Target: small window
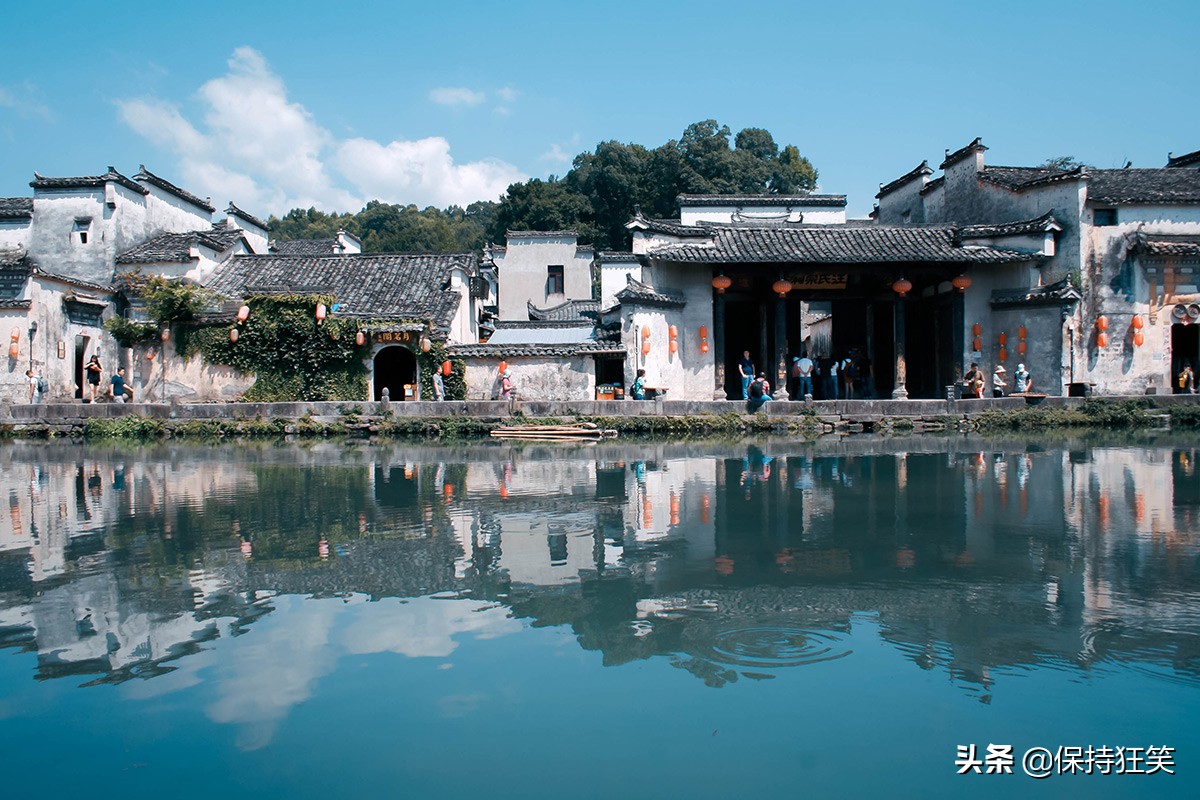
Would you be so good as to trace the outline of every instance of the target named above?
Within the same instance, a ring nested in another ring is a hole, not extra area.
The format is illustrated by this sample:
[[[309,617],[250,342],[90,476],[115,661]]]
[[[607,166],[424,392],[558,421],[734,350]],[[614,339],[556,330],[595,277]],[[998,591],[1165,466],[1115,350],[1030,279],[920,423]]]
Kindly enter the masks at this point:
[[[910,210],[906,210],[901,213],[902,224],[907,224],[910,222],[911,212]]]
[[[552,265],[547,267],[547,295],[564,294],[564,267],[561,265]]]
[[[1118,224],[1117,213],[1117,209],[1095,209],[1093,213],[1093,224],[1096,226],[1114,226]]]
[[[72,231],[72,235],[77,239],[80,244],[87,244],[89,236],[91,222],[91,218],[76,218],[73,225]]]

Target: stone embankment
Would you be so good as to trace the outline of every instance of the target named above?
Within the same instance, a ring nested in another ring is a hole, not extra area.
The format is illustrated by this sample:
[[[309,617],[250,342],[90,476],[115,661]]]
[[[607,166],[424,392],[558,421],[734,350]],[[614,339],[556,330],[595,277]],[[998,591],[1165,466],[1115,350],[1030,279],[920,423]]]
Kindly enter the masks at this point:
[[[82,435],[105,432],[121,425],[169,435],[330,433],[415,435],[444,433],[485,434],[490,424],[533,419],[603,419],[608,426],[631,432],[801,430],[812,433],[902,430],[919,432],[970,428],[982,422],[1037,413],[1053,428],[1057,414],[1064,419],[1101,402],[1116,410],[1132,402],[1140,406],[1141,423],[1158,420],[1166,424],[1179,410],[1200,405],[1200,396],[1170,395],[1086,401],[1082,398],[1046,397],[1033,406],[1021,397],[956,400],[857,400],[802,402],[772,401],[748,415],[745,402],[656,400],[646,401],[482,401],[222,403],[148,403],[134,404],[98,403],[0,404],[0,429],[17,436]]]

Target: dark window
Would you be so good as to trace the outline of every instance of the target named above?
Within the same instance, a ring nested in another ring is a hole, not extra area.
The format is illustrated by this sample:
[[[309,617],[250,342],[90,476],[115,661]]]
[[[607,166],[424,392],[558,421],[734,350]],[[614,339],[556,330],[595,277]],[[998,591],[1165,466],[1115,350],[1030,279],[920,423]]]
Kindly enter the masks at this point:
[[[87,244],[88,240],[88,235],[90,230],[91,218],[76,218],[73,227],[73,231],[77,236],[80,244]]]
[[[564,294],[564,267],[560,265],[552,265],[547,268],[548,272],[547,279],[547,295]]]
[[[1093,224],[1096,226],[1113,226],[1118,224],[1117,209],[1095,209],[1093,215]]]

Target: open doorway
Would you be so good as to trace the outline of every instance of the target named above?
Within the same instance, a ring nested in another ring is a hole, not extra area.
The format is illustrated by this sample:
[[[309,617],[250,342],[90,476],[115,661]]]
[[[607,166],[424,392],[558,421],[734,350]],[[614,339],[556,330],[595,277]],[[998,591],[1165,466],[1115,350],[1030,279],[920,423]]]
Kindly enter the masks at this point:
[[[81,400],[84,396],[84,375],[86,360],[86,353],[89,337],[78,334],[75,338],[75,346],[73,374],[75,386],[74,397]]]
[[[388,346],[380,350],[376,355],[373,362],[373,398],[377,401],[381,400],[384,387],[388,389],[390,401],[417,400],[417,367],[415,354],[403,346]],[[405,391],[408,386],[412,394]]]
[[[1179,376],[1186,366],[1190,366],[1195,374],[1200,368],[1200,325],[1175,323],[1171,327],[1171,367],[1170,384],[1174,393],[1178,393],[1182,391],[1179,385]]]

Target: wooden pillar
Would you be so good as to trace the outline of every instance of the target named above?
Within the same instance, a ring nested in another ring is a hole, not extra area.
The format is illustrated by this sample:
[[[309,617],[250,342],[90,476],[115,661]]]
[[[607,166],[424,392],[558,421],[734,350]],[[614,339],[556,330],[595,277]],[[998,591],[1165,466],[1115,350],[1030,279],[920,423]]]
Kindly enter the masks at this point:
[[[770,372],[767,366],[770,359],[770,355],[767,347],[768,335],[768,329],[767,306],[766,302],[760,302],[759,307],[759,320],[760,324],[758,352],[755,355],[756,371],[760,371],[766,374]]]
[[[905,328],[905,308],[906,304],[903,299],[897,299],[894,306],[895,354],[895,383],[891,399],[909,399],[906,387]]]
[[[715,375],[714,400],[727,400],[725,384],[726,357],[725,330],[726,300],[724,293],[718,293],[715,298],[713,319]]]
[[[775,313],[775,374],[772,384],[774,391],[773,396],[778,399],[787,397],[787,358],[786,297],[781,297],[776,300]]]

